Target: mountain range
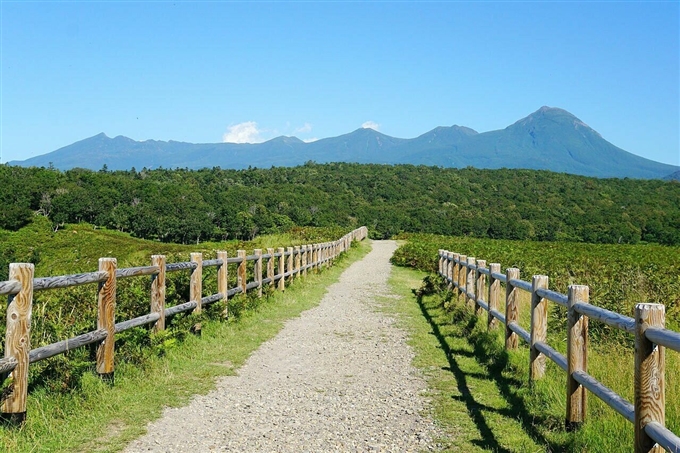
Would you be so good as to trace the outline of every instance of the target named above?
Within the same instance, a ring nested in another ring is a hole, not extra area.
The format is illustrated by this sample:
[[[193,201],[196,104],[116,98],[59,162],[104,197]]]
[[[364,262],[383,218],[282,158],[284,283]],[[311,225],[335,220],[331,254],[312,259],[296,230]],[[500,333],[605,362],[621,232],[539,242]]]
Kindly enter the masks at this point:
[[[9,165],[32,166],[51,166],[63,170],[77,167],[98,170],[106,165],[109,170],[125,170],[133,168],[186,168],[195,169],[209,167],[236,168],[282,166],[296,166],[311,160],[318,163],[341,162],[388,164],[420,164],[445,167],[508,168],[539,169],[587,176],[604,177],[658,178],[679,179],[680,167],[649,160],[616,147],[575,116],[564,110],[545,106],[504,129],[480,133],[463,126],[438,127],[413,139],[394,138],[372,129],[359,129],[347,134],[306,143],[295,137],[281,136],[259,144],[239,144],[231,143],[197,144],[173,141],[136,141],[123,136],[110,138],[103,133],[77,142],[52,152],[22,161],[11,161]]]

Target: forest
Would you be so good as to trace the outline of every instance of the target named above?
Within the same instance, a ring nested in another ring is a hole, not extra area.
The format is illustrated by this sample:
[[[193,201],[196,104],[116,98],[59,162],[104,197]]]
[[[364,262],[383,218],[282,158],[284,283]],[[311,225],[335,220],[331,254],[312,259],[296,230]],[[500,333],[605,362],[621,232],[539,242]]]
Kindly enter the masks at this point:
[[[71,169],[63,172],[52,168],[28,168],[0,165],[0,229],[15,231],[31,222],[35,216],[47,217],[56,231],[64,225],[84,222],[100,227],[129,233],[136,237],[174,243],[198,243],[208,240],[249,240],[260,234],[284,232],[295,226],[352,228],[366,224],[374,238],[385,238],[401,233],[428,233],[482,238],[597,243],[654,243],[668,245],[680,245],[680,183],[675,181],[624,179],[602,179],[535,170],[481,170],[472,168],[458,169],[409,165],[319,164],[310,162],[300,167],[249,168],[244,170],[210,169],[149,169],[122,171]]]

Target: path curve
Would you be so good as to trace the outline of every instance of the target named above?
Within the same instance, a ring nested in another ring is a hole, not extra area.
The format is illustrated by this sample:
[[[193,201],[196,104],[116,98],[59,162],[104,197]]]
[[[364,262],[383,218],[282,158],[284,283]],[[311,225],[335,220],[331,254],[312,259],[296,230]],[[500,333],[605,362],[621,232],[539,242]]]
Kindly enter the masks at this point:
[[[426,385],[419,372],[410,365],[413,354],[406,342],[406,334],[395,326],[394,320],[377,311],[376,297],[390,296],[387,283],[390,271],[389,259],[396,248],[395,241],[372,241],[372,250],[365,258],[352,264],[328,290],[320,305],[287,322],[279,334],[255,351],[235,376],[219,378],[215,391],[194,398],[187,407],[166,409],[161,419],[148,425],[148,434],[130,443],[125,452],[193,452],[216,451],[263,452],[319,452],[330,451],[353,452],[375,451],[384,452],[432,451],[438,430],[427,416],[426,403],[421,394]]]

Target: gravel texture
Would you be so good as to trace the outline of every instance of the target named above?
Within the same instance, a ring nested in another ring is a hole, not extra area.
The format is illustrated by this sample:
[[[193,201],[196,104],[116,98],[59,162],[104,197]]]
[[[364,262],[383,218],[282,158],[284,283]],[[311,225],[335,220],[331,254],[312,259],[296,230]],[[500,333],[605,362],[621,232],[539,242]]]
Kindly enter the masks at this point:
[[[390,271],[389,259],[396,248],[394,241],[372,241],[372,251],[362,260],[354,263],[343,273],[338,282],[330,286],[320,305],[289,321],[277,336],[259,347],[235,376],[219,378],[215,391],[203,396],[196,396],[187,407],[166,409],[162,418],[148,425],[148,434],[130,443],[126,452],[180,452],[227,451],[250,452],[407,452],[436,450],[437,428],[427,416],[427,403],[421,393],[427,386],[418,371],[410,365],[413,354],[406,342],[406,334],[395,326],[394,320],[377,311],[376,296],[390,296],[386,284]]]

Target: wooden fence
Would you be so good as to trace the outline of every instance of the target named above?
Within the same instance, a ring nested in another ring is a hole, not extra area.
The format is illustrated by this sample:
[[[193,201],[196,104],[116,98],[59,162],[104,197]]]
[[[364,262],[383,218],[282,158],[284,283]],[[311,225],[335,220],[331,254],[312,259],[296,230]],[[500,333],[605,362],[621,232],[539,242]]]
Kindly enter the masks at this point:
[[[446,279],[457,294],[458,299],[474,307],[478,314],[483,310],[488,313],[487,326],[492,329],[500,321],[505,327],[505,349],[516,349],[520,338],[529,345],[529,381],[541,378],[544,373],[546,356],[566,372],[566,427],[570,430],[579,426],[584,420],[586,412],[586,389],[592,393],[634,425],[635,435],[635,452],[660,452],[662,448],[672,452],[680,452],[680,438],[665,427],[665,347],[680,352],[680,333],[665,329],[665,307],[661,304],[640,303],[636,305],[634,319],[590,304],[588,286],[570,285],[566,295],[548,289],[548,276],[534,275],[531,282],[520,280],[520,270],[512,267],[501,273],[501,264],[492,263],[487,267],[486,261],[440,249],[439,254],[439,274]],[[587,373],[588,319],[595,320],[635,335],[635,360],[634,403],[631,403]],[[547,328],[548,300],[567,308],[567,353],[566,357],[547,344]],[[531,315],[530,332],[519,326],[519,289],[531,294]],[[505,283],[505,302],[504,313],[498,310],[501,299],[501,283]]]
[[[350,246],[353,240],[362,240],[367,237],[367,227],[361,227],[333,242],[274,249],[270,247],[265,254],[261,249],[254,250],[254,255],[246,255],[246,250],[239,250],[236,257],[228,257],[226,252],[219,251],[216,259],[202,260],[202,253],[191,253],[189,262],[167,263],[164,255],[154,255],[150,266],[117,269],[115,258],[99,258],[99,271],[81,274],[41,278],[34,278],[34,265],[29,263],[10,263],[9,280],[0,282],[0,295],[8,295],[5,355],[0,361],[0,376],[10,372],[10,391],[2,403],[2,418],[12,424],[21,424],[25,421],[28,384],[28,369],[30,364],[93,343],[97,344],[96,357],[96,371],[103,378],[113,383],[115,334],[132,328],[154,323],[152,331],[164,330],[166,318],[184,312],[200,313],[203,307],[215,302],[224,301],[237,294],[244,294],[250,290],[256,290],[261,298],[264,284],[284,290],[286,282],[306,275],[308,270],[327,265]],[[59,342],[32,349],[30,336],[33,292],[89,284],[98,283],[97,300],[98,306],[97,329]],[[116,280],[140,276],[151,276],[150,310],[148,314],[129,320],[115,322]],[[166,273],[183,270],[191,271],[189,301],[167,308],[165,306]],[[202,270],[208,267],[217,267],[217,293],[207,296],[202,295]],[[228,264],[237,265],[237,287],[228,288]],[[247,282],[247,264],[250,260],[254,263],[253,269],[254,281]],[[201,326],[197,324],[193,329],[199,333]]]

